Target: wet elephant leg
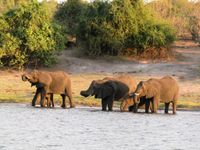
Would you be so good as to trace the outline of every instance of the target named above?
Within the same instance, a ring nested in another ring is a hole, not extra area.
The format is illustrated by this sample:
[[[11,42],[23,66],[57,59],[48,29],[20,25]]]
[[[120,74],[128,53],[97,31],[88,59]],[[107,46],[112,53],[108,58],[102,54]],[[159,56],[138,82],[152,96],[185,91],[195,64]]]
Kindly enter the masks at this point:
[[[146,99],[145,106],[145,113],[149,113],[150,101],[149,99]]]
[[[48,94],[46,98],[47,100],[47,107],[50,108],[51,106],[51,94]]]
[[[172,102],[173,114],[176,114],[176,104],[177,106],[176,101],[174,101]]]
[[[75,104],[73,103],[72,96],[68,96],[69,100],[70,108],[75,108]]]
[[[134,107],[134,105],[132,105],[128,107],[128,111],[131,112],[133,111]]]
[[[62,108],[66,108],[66,96],[63,94],[61,94],[62,100],[62,105],[61,106]]]
[[[135,113],[139,112],[138,111],[138,104],[136,104],[138,103],[134,104],[133,111]]]
[[[113,99],[112,98],[108,98],[107,101],[108,106],[108,110],[111,111],[113,110]]]
[[[106,111],[107,103],[107,99],[105,98],[103,99],[102,99],[101,103],[102,101],[102,111]]]
[[[165,103],[165,113],[168,114],[169,106],[170,103]]]
[[[51,93],[50,96],[51,104],[54,109],[54,104],[53,97],[53,93]]]
[[[156,98],[153,98],[152,103],[152,113],[157,113],[158,102],[157,102]]]
[[[45,101],[44,100],[46,99],[47,95],[45,90],[42,90],[41,94],[41,98],[40,103],[41,107],[45,107]]]
[[[32,106],[35,106],[36,101],[39,95],[40,93],[41,95],[41,91],[42,92],[40,88],[37,88],[37,89],[32,101]]]

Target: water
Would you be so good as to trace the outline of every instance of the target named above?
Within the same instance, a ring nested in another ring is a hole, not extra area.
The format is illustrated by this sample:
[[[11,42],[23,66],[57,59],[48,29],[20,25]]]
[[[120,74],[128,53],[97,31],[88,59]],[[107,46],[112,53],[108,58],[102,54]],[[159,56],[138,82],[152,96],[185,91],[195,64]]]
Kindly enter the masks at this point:
[[[31,150],[41,150],[45,149],[52,150],[59,150],[63,149],[70,150],[123,150],[146,149],[159,150],[163,149],[176,150],[189,149],[196,150],[200,150],[200,112],[177,112],[177,115],[165,115],[162,111],[157,114],[149,114],[139,113],[135,114],[126,112],[127,113],[122,113],[117,109],[112,112],[104,112],[100,111],[100,108],[88,107],[79,107],[75,109],[62,109],[58,107],[54,109],[45,109],[31,107],[27,104],[0,104],[0,150],[22,150],[26,149]]]

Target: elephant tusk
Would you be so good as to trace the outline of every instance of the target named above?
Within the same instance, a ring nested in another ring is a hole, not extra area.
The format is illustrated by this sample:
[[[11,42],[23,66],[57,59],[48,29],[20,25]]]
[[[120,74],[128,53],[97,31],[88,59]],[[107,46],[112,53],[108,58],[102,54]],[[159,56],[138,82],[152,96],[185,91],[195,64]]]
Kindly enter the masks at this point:
[[[139,93],[135,93],[136,97],[137,96],[141,95]]]

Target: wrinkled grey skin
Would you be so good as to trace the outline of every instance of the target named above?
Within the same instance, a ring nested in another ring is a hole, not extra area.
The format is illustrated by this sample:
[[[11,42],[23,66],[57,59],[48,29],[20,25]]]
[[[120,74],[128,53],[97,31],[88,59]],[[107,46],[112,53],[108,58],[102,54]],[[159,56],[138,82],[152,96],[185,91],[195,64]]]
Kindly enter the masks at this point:
[[[95,96],[95,98],[100,98],[102,101],[102,110],[105,111],[106,111],[108,105],[108,110],[111,111],[113,110],[113,101],[115,100],[119,100],[128,95],[129,89],[127,85],[121,82],[112,80],[108,80],[110,81],[100,82],[96,81],[92,81],[92,82],[87,90],[83,91],[80,92],[80,95],[87,97],[91,95],[91,96]]]

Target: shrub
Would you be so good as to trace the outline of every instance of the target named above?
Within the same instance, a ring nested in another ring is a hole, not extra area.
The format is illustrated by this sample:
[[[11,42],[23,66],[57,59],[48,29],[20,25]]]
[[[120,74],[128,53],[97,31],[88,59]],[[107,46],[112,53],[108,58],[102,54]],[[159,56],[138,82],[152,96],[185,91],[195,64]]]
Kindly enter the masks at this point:
[[[1,41],[0,50],[0,57],[1,63],[5,66],[13,67],[14,66],[20,68],[27,63],[33,63],[37,62],[46,65],[50,65],[56,61],[54,55],[57,50],[63,49],[64,43],[63,35],[61,33],[61,28],[57,24],[53,24],[50,16],[47,14],[43,4],[34,0],[21,5],[15,8],[10,10],[6,13],[0,18],[0,37]]]
[[[79,23],[78,34],[79,39],[81,40],[85,47],[85,53],[89,55],[97,56],[102,55],[112,55],[125,54],[129,48],[129,53],[131,53],[130,50],[132,50],[132,54],[142,53],[145,49],[153,47],[158,48],[165,47],[174,41],[175,35],[169,24],[156,20],[153,13],[149,10],[145,6],[141,0],[113,0],[112,2],[96,0],[88,5],[87,10],[85,13],[85,18]]]

